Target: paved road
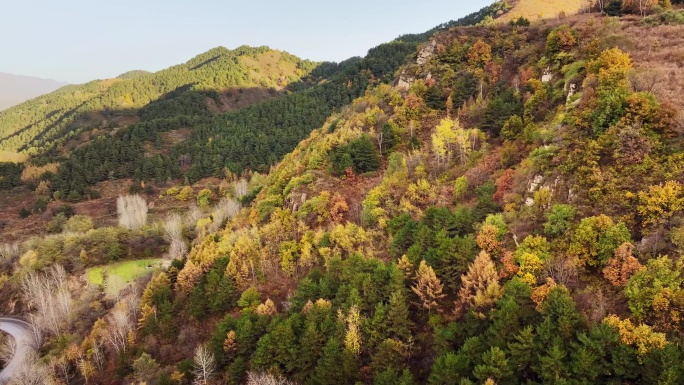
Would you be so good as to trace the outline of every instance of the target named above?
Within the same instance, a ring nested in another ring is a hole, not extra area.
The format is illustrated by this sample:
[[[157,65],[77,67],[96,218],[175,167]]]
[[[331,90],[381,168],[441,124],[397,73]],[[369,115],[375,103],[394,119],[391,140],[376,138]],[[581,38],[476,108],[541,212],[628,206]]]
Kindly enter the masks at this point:
[[[21,364],[32,349],[29,344],[30,336],[30,330],[28,324],[20,320],[9,318],[4,318],[0,317],[0,329],[14,338],[16,343],[16,348],[14,356],[7,366],[0,373],[0,384],[6,383],[12,376],[14,372]]]

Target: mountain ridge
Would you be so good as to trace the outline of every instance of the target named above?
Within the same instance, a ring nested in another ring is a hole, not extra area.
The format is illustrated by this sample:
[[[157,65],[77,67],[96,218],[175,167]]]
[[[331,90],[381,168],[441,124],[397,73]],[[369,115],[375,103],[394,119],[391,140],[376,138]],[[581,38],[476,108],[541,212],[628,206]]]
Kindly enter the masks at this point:
[[[34,98],[54,91],[64,86],[68,85],[68,83],[54,80],[31,76],[11,74],[4,72],[0,72],[0,112],[6,109]]]

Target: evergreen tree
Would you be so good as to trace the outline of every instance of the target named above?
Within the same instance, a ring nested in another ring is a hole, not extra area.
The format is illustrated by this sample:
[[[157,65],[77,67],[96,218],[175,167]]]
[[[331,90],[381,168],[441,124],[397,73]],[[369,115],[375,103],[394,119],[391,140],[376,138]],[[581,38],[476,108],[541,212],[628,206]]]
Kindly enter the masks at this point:
[[[411,329],[413,326],[410,316],[408,305],[403,291],[396,291],[391,294],[387,311],[387,324],[386,331],[391,337],[402,341],[407,342],[411,336]]]
[[[333,337],[331,337],[326,344],[322,351],[321,357],[318,361],[312,379],[313,383],[320,385],[337,385],[347,383],[344,373],[340,366],[343,360],[342,351],[342,347],[338,341]]]

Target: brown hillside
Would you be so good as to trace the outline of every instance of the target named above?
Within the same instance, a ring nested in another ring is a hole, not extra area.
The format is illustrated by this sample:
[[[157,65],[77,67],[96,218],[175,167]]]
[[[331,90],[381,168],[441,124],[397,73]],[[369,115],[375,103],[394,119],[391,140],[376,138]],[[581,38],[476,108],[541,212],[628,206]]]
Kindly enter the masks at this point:
[[[557,18],[562,13],[569,15],[573,15],[587,9],[593,2],[588,0],[518,0],[510,2],[513,8],[496,19],[499,21],[506,23],[510,21],[515,20],[522,16],[532,21],[543,19]]]

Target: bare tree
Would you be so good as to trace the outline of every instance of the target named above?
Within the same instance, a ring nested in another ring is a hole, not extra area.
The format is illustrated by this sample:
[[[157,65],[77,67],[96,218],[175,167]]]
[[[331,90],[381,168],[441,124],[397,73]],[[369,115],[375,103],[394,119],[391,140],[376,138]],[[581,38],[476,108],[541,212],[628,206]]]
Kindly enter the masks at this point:
[[[128,342],[129,334],[134,332],[135,328],[135,320],[134,313],[135,309],[132,309],[132,304],[128,299],[123,299],[117,303],[105,319],[107,324],[107,328],[104,333],[104,338],[114,350],[118,353],[122,352],[125,353]]]
[[[168,215],[164,224],[164,229],[165,233],[164,237],[169,241],[174,240],[172,239],[182,238],[182,225],[183,227],[181,215],[177,213],[173,213]]]
[[[10,385],[51,385],[56,383],[52,376],[48,367],[38,361],[38,357],[34,353],[30,353],[22,363],[18,366],[9,382]]]
[[[117,200],[117,211],[119,218],[119,225],[130,230],[136,230],[144,226],[147,222],[148,205],[144,198],[137,194],[133,195],[120,196]]]
[[[19,255],[19,245],[16,243],[11,244],[9,243],[2,243],[0,246],[0,262],[5,262],[10,260],[15,257]]]
[[[48,331],[55,335],[61,335],[61,327],[68,319],[72,312],[73,302],[67,284],[67,277],[66,272],[62,266],[58,265],[54,265],[45,273],[30,272],[22,279],[22,289],[25,301],[36,311],[30,316],[31,322],[41,330]]]
[[[51,358],[49,363],[55,375],[61,377],[61,378],[65,384],[69,384],[72,378],[71,368],[71,364],[69,359],[63,354],[58,356],[54,356]]]
[[[578,274],[575,261],[565,256],[560,255],[546,261],[544,268],[546,276],[553,278],[555,282],[567,287],[573,287],[577,279]]]
[[[657,69],[646,69],[642,70],[633,70],[628,73],[627,79],[632,89],[636,92],[642,92],[657,93],[661,84],[665,77],[661,71]]]
[[[243,178],[233,183],[234,192],[235,197],[239,199],[246,195],[247,195],[248,189],[248,183],[246,179]]]
[[[603,14],[605,7],[605,0],[596,0],[596,5],[598,8],[599,12]],[[590,8],[591,6],[591,1],[590,3]]]
[[[169,259],[182,259],[187,252],[188,251],[188,247],[185,241],[181,239],[174,239],[170,242],[169,249],[167,255]]]
[[[193,383],[195,385],[206,385],[211,377],[214,375],[215,369],[215,358],[212,352],[208,349],[206,345],[200,345],[195,349],[194,356],[194,371],[195,379]]]
[[[249,372],[247,377],[247,381],[246,385],[294,385],[294,383],[282,377],[277,376],[263,372],[258,373],[254,372]]]
[[[190,204],[188,212],[186,213],[185,222],[186,224],[194,226],[197,222],[197,221],[203,217],[202,211],[200,209],[197,205],[197,204],[193,202],[193,203]]]
[[[174,213],[168,216],[164,224],[165,234],[165,238],[169,243],[169,250],[167,254],[168,258],[173,259],[182,258],[188,250],[188,248],[183,238],[182,229],[183,225],[181,215]]]
[[[214,232],[218,231],[226,220],[231,218],[237,214],[241,208],[241,206],[239,202],[233,199],[227,198],[223,198],[215,207],[212,213],[212,218],[213,220],[210,229],[213,233]]]
[[[30,339],[28,343],[30,347],[37,351],[41,347],[43,339],[43,329],[34,322],[35,315],[32,314],[27,317],[29,318],[30,336],[29,334]]]
[[[104,365],[105,361],[104,353],[102,347],[102,342],[96,339],[92,343],[91,352],[92,356],[91,357],[97,368],[101,371],[104,369]]]

